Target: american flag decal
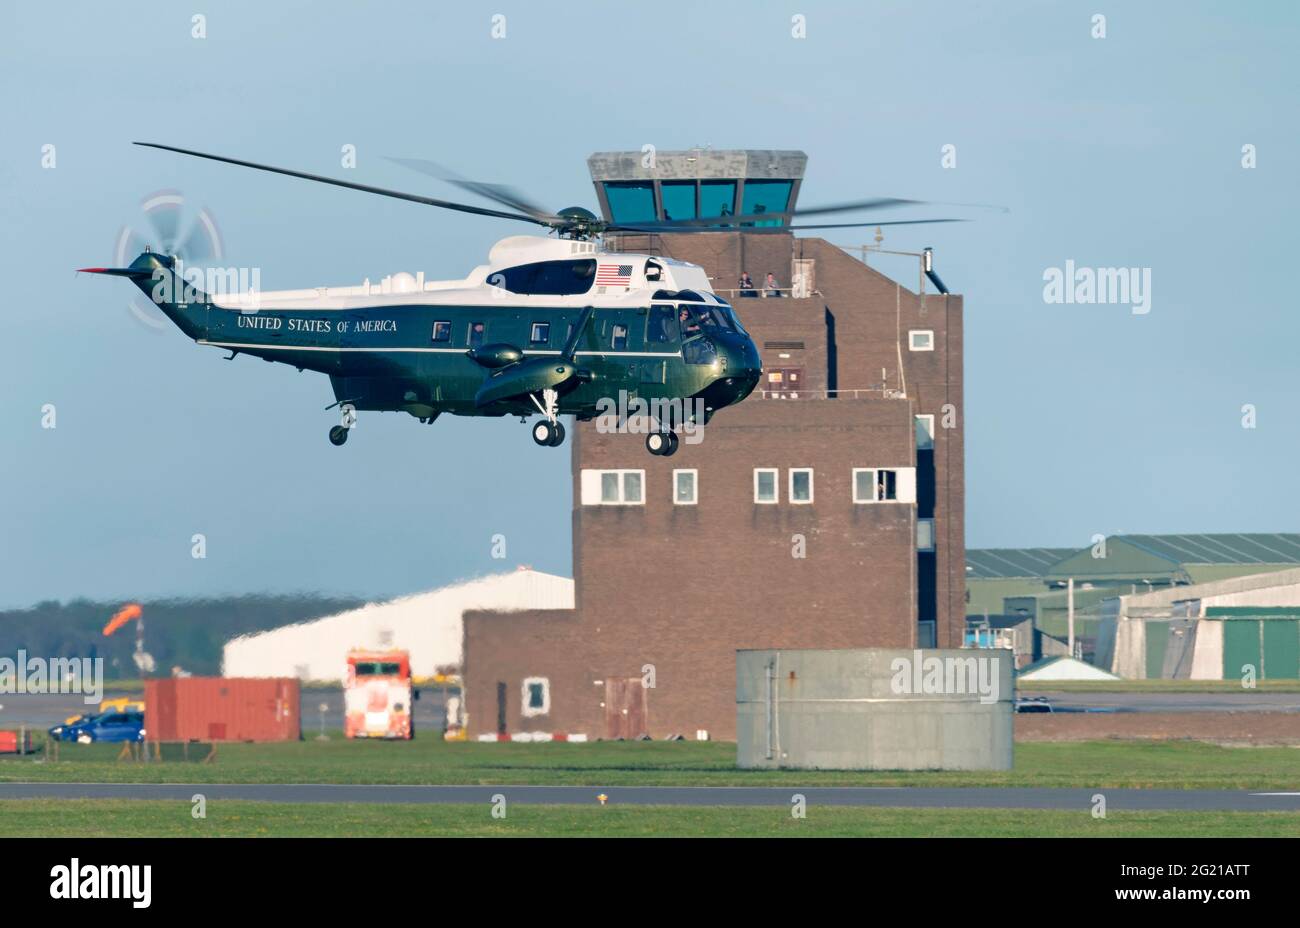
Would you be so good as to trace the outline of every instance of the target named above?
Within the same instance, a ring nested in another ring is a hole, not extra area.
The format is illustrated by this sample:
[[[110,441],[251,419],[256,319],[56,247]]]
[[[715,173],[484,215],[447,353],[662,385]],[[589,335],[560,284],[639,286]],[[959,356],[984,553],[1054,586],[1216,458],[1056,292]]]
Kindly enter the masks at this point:
[[[628,264],[619,265],[611,264],[599,264],[595,280],[597,286],[630,286],[632,270],[632,265]]]

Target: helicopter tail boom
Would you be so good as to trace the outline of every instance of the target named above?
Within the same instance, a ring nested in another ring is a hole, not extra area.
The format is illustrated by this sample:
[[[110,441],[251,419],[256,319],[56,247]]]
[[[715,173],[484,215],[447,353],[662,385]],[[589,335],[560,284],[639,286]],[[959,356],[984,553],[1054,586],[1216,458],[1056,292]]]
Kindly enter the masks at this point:
[[[175,259],[145,250],[126,268],[87,267],[78,270],[83,272],[128,278],[157,305],[159,309],[189,337],[195,339],[201,338],[206,332],[206,309],[210,298],[174,271]]]

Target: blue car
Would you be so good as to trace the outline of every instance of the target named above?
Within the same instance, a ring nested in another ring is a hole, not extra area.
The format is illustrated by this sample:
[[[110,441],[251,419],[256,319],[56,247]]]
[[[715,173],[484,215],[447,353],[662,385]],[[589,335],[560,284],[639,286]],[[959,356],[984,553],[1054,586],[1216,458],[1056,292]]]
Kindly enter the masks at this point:
[[[55,736],[61,739],[81,743],[108,742],[131,742],[144,740],[144,713],[133,712],[109,711],[99,715],[67,725],[56,727],[64,729]],[[50,733],[54,736],[54,728]]]
[[[71,721],[59,724],[48,729],[48,735],[53,740],[69,741],[74,740],[74,731],[76,727],[89,723],[95,716],[89,714],[82,715]]]

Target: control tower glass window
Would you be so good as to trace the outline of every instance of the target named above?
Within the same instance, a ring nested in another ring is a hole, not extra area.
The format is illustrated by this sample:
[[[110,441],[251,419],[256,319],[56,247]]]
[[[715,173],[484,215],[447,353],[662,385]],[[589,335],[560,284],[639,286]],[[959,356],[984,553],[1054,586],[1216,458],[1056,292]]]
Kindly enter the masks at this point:
[[[661,195],[665,220],[687,220],[696,218],[696,181],[670,181],[661,183]]]
[[[736,181],[732,180],[709,180],[701,182],[700,195],[700,218],[709,218],[735,215]]]
[[[747,180],[744,186],[742,214],[747,215],[783,212],[787,207],[793,182],[786,180]],[[775,218],[771,220],[756,220],[743,225],[766,226],[776,226],[784,224],[782,218]]]
[[[652,222],[656,220],[653,186],[651,182],[607,182],[604,187],[613,220],[618,223]]]

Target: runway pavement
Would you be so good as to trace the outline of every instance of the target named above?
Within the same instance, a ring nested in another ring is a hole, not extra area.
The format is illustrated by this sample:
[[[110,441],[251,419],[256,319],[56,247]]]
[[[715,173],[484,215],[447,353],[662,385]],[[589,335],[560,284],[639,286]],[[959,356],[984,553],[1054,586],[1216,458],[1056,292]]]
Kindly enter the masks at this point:
[[[1247,691],[1237,692],[1216,691],[1183,693],[1151,692],[1057,692],[1033,690],[1021,691],[1019,695],[1042,695],[1047,697],[1056,711],[1079,712],[1100,711],[1123,712],[1210,712],[1233,711],[1266,712],[1300,712],[1300,693]]]
[[[1300,811],[1300,792],[1258,792],[1227,790],[1029,788],[829,787],[643,787],[366,785],[346,784],[138,784],[0,783],[0,799],[145,799],[189,802],[199,793],[209,801],[236,800],[306,803],[488,804],[499,794],[509,802],[550,805],[596,805],[603,793],[609,805],[719,806],[789,806],[795,794],[803,795],[809,805],[894,807],[899,808],[1000,808],[1090,811],[1097,794],[1104,794],[1108,811],[1166,810]]]

